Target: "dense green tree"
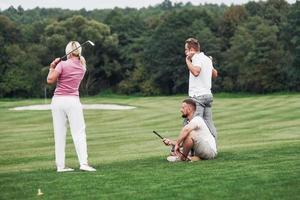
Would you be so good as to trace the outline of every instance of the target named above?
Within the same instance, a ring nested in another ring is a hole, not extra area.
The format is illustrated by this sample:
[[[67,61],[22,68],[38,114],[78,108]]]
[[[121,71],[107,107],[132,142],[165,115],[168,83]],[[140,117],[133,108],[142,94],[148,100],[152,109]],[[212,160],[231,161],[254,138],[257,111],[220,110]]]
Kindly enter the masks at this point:
[[[11,44],[14,43],[18,43],[20,40],[20,29],[18,28],[16,23],[11,20],[7,17],[3,15],[0,15],[0,37],[2,38],[3,42]]]
[[[240,24],[245,21],[246,17],[247,19],[247,14],[246,9],[242,6],[232,6],[225,11],[224,15],[221,20],[219,28],[219,33],[222,37],[223,41],[223,49],[228,49],[230,46],[230,39],[233,37],[238,26]]]
[[[249,16],[258,16],[263,17],[263,12],[265,3],[261,1],[257,2],[253,1],[249,1],[246,5],[245,3],[245,8],[247,11]]]
[[[32,96],[36,97],[42,95],[43,87],[44,86],[41,82],[42,75],[41,72],[42,67],[40,63],[39,54],[43,54],[43,46],[37,45],[31,46],[27,48],[22,48],[18,44],[7,45],[4,49],[5,53],[9,58],[5,64],[2,64],[6,69],[2,75],[0,86],[1,96],[8,97],[6,96],[23,97],[28,97]]]
[[[286,15],[288,11],[289,7],[288,3],[284,0],[270,0],[266,2],[264,9],[264,18],[268,20],[269,21],[271,25],[275,25],[279,26],[286,21],[287,17]]]
[[[239,27],[231,43],[231,47],[226,54],[228,57],[228,63],[226,67],[227,77],[231,77],[231,84],[224,81],[224,85],[229,90],[233,89],[239,91],[259,92],[276,91],[286,89],[285,79],[286,80],[288,70],[285,65],[283,46],[279,43],[277,35],[278,31],[278,27],[274,25],[270,26],[266,21],[258,17],[253,18],[249,18],[248,22]]]
[[[135,68],[135,60],[136,54],[140,51],[139,44],[143,35],[146,29],[145,24],[139,13],[134,10],[128,14],[125,15],[120,9],[114,9],[107,17],[105,21],[106,24],[110,25],[112,32],[118,36],[119,44],[119,50],[123,73],[128,70],[131,71]]]
[[[282,36],[285,46],[286,44],[287,58],[290,58],[290,63],[289,63],[291,68],[289,72],[289,86],[290,90],[295,90],[300,91],[300,2],[296,0],[296,3],[292,5],[292,6],[288,14],[288,21],[284,27],[283,28],[283,36]]]
[[[172,2],[169,0],[164,0],[159,6],[164,10],[169,10],[173,8]]]
[[[0,52],[0,97],[7,96],[5,95],[10,94],[10,89],[6,89],[6,83],[8,78],[6,77],[11,66],[9,64],[10,59],[14,56],[13,54],[9,54],[7,50],[9,46],[15,43],[19,42],[20,35],[20,31],[15,23],[12,21],[7,17],[3,15],[0,15],[0,47],[1,45]],[[12,78],[11,75],[10,78]],[[10,87],[12,86],[7,86]]]

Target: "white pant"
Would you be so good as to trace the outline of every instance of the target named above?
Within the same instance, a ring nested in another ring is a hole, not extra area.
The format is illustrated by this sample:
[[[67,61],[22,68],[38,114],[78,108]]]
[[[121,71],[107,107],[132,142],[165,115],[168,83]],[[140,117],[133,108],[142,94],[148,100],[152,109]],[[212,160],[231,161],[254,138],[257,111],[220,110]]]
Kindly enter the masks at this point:
[[[55,152],[56,164],[57,168],[65,168],[65,149],[66,141],[67,123],[67,119],[68,119],[70,127],[73,140],[77,154],[80,165],[88,164],[87,161],[88,156],[87,153],[87,145],[86,140],[85,125],[83,113],[82,106],[80,102],[79,97],[73,96],[54,96],[52,99],[51,108],[52,112],[54,132],[55,144]]]

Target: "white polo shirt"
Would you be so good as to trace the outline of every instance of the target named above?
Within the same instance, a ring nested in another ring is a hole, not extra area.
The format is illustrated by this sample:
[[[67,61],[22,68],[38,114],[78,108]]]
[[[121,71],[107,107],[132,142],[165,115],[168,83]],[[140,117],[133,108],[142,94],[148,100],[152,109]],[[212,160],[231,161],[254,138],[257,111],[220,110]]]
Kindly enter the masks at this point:
[[[191,97],[204,95],[211,94],[211,85],[212,73],[213,65],[211,59],[202,52],[200,54],[200,52],[193,55],[192,59],[192,63],[194,67],[200,67],[201,69],[199,76],[194,76],[190,71],[189,80],[189,96]]]

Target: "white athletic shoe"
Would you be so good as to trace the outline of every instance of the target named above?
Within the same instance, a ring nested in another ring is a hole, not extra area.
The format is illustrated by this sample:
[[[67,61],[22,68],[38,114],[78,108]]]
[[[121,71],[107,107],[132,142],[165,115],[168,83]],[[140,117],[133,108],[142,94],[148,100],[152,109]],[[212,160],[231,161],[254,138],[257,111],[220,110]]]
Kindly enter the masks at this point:
[[[74,169],[66,167],[64,168],[57,168],[57,172],[69,172],[74,171]]]
[[[167,159],[169,162],[181,162],[182,160],[177,156],[168,156]]]
[[[199,161],[201,160],[201,158],[197,156],[191,156],[190,159],[192,162]]]
[[[88,165],[81,165],[80,168],[80,170],[84,171],[95,172],[96,170],[96,169]]]

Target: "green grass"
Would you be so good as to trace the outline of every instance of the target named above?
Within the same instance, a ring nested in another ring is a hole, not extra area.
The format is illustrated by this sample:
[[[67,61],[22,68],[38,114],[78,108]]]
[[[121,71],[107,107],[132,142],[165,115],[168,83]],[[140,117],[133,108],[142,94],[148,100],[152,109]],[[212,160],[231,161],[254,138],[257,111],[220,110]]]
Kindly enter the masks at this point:
[[[300,94],[252,95],[230,95],[223,94],[216,95],[213,107],[214,120],[219,134],[218,147],[219,153],[217,159],[210,161],[203,161],[191,163],[169,163],[165,160],[168,150],[151,131],[158,130],[162,135],[175,138],[178,134],[182,123],[179,112],[180,103],[185,96],[151,97],[104,96],[82,99],[82,103],[113,103],[136,106],[138,109],[122,111],[84,110],[87,127],[89,162],[99,170],[95,173],[79,172],[76,153],[69,132],[67,137],[66,161],[68,166],[76,168],[76,172],[61,174],[55,172],[52,120],[50,111],[10,111],[11,107],[45,103],[43,99],[23,100],[0,100],[0,199],[176,199],[297,199],[300,195]],[[43,196],[36,196],[38,188],[42,190]]]

